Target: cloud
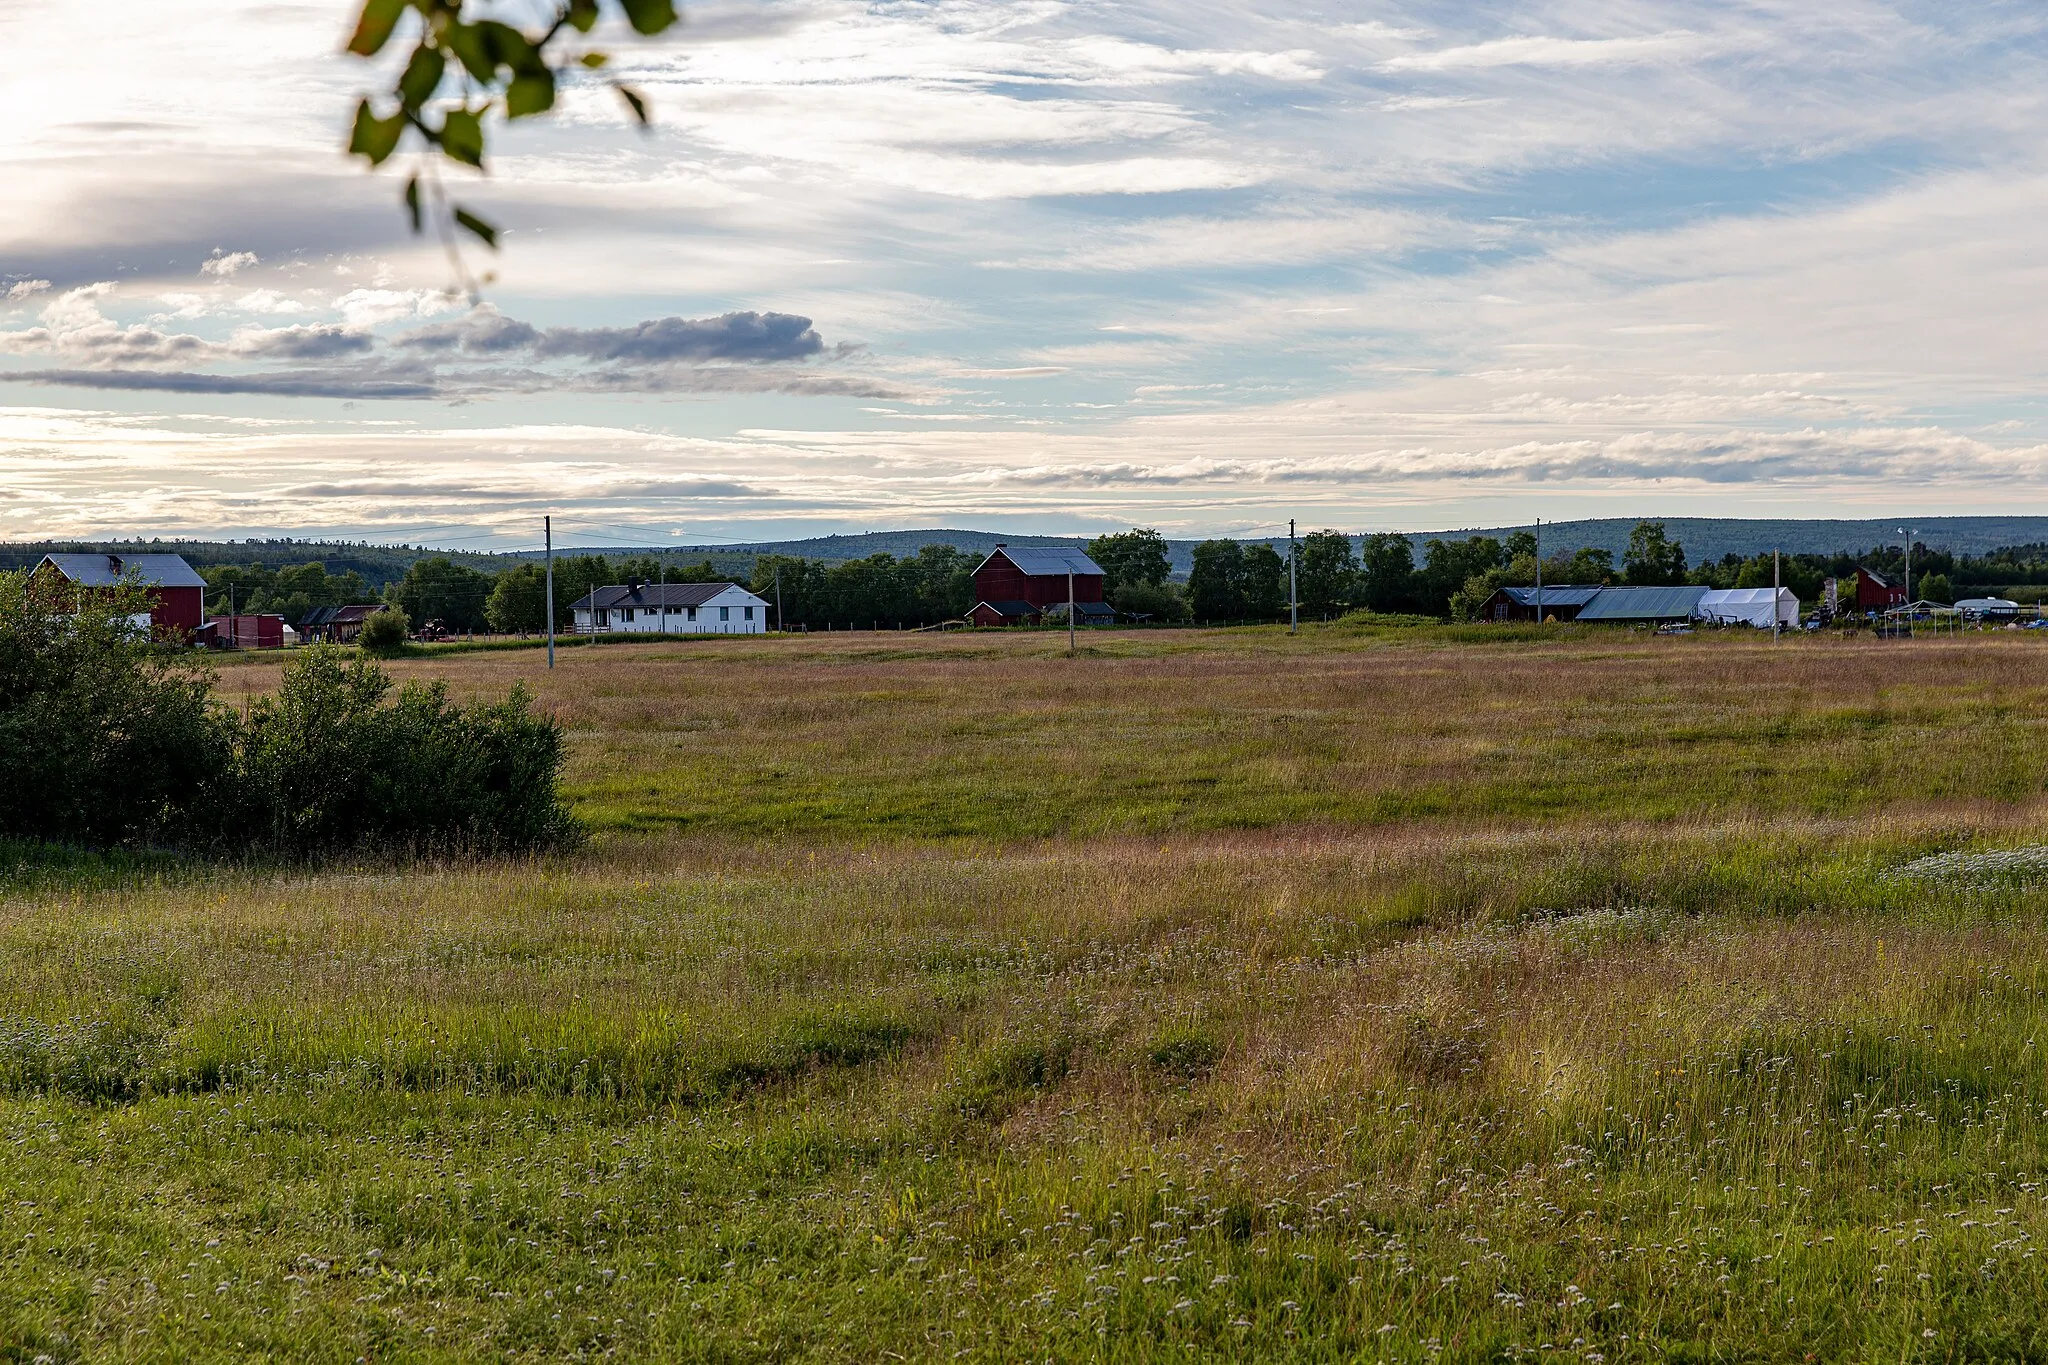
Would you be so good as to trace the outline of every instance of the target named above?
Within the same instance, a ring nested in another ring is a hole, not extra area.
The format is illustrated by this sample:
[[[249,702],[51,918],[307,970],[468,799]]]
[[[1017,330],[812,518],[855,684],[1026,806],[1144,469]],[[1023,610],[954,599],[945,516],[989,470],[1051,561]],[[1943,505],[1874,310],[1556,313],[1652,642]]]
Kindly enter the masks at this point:
[[[1650,36],[1596,39],[1579,39],[1543,36],[1514,37],[1391,58],[1380,65],[1383,71],[1441,72],[1519,66],[1570,68],[1641,63],[1666,59],[1700,51],[1704,46],[1700,35],[1686,30],[1675,30]]]
[[[1,297],[10,302],[18,302],[40,292],[50,290],[51,282],[46,279],[25,279],[12,283]]]
[[[238,355],[291,360],[308,360],[369,353],[376,343],[370,334],[334,324],[298,325],[275,329],[245,328],[235,333],[231,346]]]
[[[262,374],[230,375],[184,372],[113,370],[34,370],[26,371],[0,371],[0,381],[64,385],[116,391],[146,391],[222,395],[262,395],[294,398],[413,399],[437,397],[438,391],[434,383],[415,380],[355,379],[313,374]]]
[[[352,328],[367,328],[410,318],[426,318],[451,311],[462,305],[462,295],[451,291],[419,288],[399,290],[384,288],[356,288],[335,298],[331,306],[342,315],[343,323]]]
[[[549,357],[570,356],[635,364],[716,361],[767,362],[803,359],[821,352],[825,345],[807,317],[778,313],[736,312],[709,319],[662,318],[623,328],[551,328],[540,338],[536,353]]]
[[[224,254],[216,247],[215,254],[201,264],[200,273],[223,279],[230,278],[244,268],[253,267],[261,262],[254,252],[242,251]]]
[[[397,343],[406,348],[429,351],[458,351],[470,355],[496,355],[530,348],[539,341],[541,333],[529,324],[506,317],[493,305],[485,302],[460,319],[425,326],[401,335]]]
[[[39,326],[13,332],[0,332],[0,352],[29,353],[46,350],[66,354],[94,365],[145,365],[187,361],[221,353],[220,345],[191,334],[168,333],[140,323],[124,327],[102,313],[97,303],[115,291],[114,283],[102,282],[66,291],[41,309]]]

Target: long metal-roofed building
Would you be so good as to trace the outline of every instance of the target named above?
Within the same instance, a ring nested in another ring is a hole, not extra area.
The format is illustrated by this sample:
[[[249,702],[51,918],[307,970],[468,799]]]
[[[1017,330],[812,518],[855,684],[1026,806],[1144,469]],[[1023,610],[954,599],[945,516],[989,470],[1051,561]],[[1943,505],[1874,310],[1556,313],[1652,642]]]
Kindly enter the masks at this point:
[[[82,588],[111,588],[126,582],[138,584],[150,599],[149,628],[157,637],[188,640],[197,635],[204,623],[205,580],[178,554],[50,553],[44,556],[34,572],[54,574],[65,582]]]
[[[604,586],[592,590],[572,605],[574,632],[582,634],[660,633],[765,634],[768,620],[768,601],[731,582],[714,583],[636,584]]]
[[[1576,619],[1587,604],[1605,589],[1598,586],[1572,585],[1545,585],[1541,590],[1541,615],[1537,610],[1538,589],[1534,587],[1502,587],[1482,607],[1479,619],[1495,622],[1533,622],[1543,618],[1566,622]]]
[[[1701,601],[1710,591],[1708,587],[1687,585],[1663,587],[1611,587],[1601,589],[1580,611],[1576,619],[1581,622],[1632,622],[1661,623],[1692,620],[1697,614]]]

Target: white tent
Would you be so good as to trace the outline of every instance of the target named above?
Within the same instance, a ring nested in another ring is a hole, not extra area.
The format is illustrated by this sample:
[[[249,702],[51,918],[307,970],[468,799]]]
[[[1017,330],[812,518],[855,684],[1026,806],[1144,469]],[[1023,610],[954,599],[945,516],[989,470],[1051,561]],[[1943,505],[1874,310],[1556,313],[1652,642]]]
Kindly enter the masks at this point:
[[[1711,590],[1704,594],[1694,611],[1695,619],[1722,624],[1745,624],[1767,629],[1772,625],[1774,596],[1777,621],[1781,626],[1796,627],[1799,621],[1800,603],[1789,588],[1766,588]]]

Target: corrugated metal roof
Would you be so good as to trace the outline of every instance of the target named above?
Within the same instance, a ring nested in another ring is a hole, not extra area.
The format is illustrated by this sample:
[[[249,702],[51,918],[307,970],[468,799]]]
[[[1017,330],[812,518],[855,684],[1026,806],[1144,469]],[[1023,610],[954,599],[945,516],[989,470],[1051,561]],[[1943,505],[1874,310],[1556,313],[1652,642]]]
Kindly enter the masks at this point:
[[[1027,602],[1011,600],[992,602],[985,601],[975,604],[978,606],[986,606],[1006,617],[1020,617],[1038,614],[1040,609]]]
[[[50,564],[69,581],[90,586],[113,586],[129,574],[134,574],[144,586],[205,588],[205,580],[177,554],[150,554],[116,555],[97,553],[52,553],[40,562]]]
[[[978,570],[1000,555],[1027,576],[1064,576],[1068,574],[1103,576],[1105,571],[1081,550],[1062,547],[1004,547],[995,550]]]
[[[571,609],[666,608],[701,606],[726,592],[737,590],[755,605],[765,605],[765,601],[735,583],[713,583],[645,584],[636,586],[612,585],[594,589],[573,604]]]
[[[1583,606],[1604,589],[1598,586],[1570,585],[1546,585],[1542,589],[1542,602],[1545,607],[1560,606],[1564,607]],[[1534,607],[1536,603],[1536,587],[1504,587],[1503,592],[1520,605]]]
[[[1710,590],[1702,586],[1679,586],[1675,587],[1604,587],[1576,617],[1580,622],[1691,619],[1701,598]]]

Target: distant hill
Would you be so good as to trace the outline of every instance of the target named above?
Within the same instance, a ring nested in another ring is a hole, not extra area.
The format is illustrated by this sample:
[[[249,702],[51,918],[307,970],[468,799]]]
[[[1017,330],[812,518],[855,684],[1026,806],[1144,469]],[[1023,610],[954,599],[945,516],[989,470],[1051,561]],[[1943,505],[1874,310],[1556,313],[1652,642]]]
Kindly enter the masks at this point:
[[[435,554],[489,572],[541,556],[537,550],[496,554],[418,546],[289,539],[233,541],[137,540],[57,541],[0,545],[0,568],[22,567],[53,551],[179,553],[196,566],[258,563],[273,566],[319,560],[336,572],[355,569],[375,588],[396,580],[415,560]],[[930,529],[875,532],[799,539],[680,547],[577,547],[557,554],[622,556],[657,553],[669,564],[696,564],[709,559],[718,571],[745,579],[757,554],[778,554],[838,562],[884,553],[913,556],[922,546],[944,544],[981,556],[1000,544],[1023,546],[1080,546],[1088,537],[1054,537],[969,529]],[[1884,543],[1897,543],[1898,519],[1763,519],[1664,517],[1667,534],[1680,543],[1693,563],[1735,553],[1746,557],[1775,549],[1791,553],[1859,552]],[[1934,548],[1979,555],[2001,546],[2048,542],[2048,516],[1958,516],[1917,518],[1918,541]],[[1621,558],[1638,517],[1547,522],[1542,529],[1546,549],[1604,548]],[[1502,539],[1527,525],[1406,533],[1420,555],[1427,540],[1481,535]],[[1187,572],[1195,540],[1169,540],[1175,571]]]

